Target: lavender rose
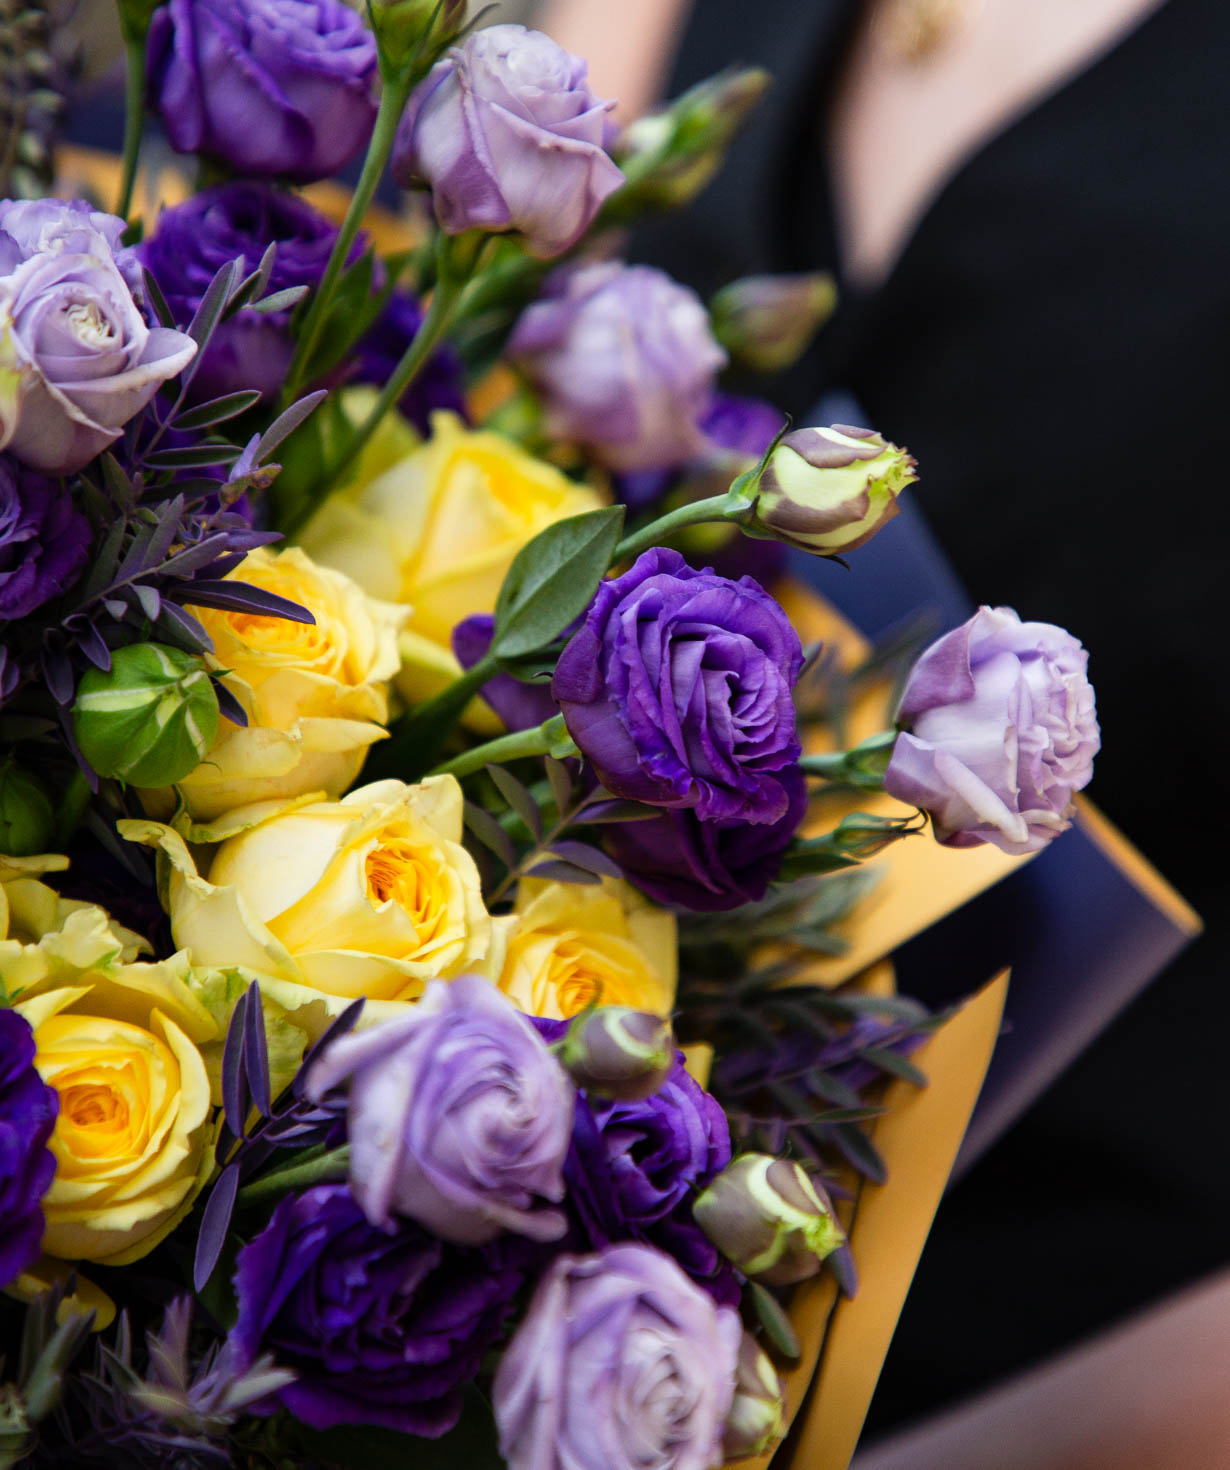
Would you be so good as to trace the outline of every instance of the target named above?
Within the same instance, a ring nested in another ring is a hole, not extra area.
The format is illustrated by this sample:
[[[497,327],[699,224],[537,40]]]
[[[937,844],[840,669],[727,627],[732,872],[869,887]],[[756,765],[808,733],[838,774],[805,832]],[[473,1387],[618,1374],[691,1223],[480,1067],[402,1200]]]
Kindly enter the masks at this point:
[[[557,271],[548,278],[542,298],[521,314],[509,342],[509,354],[544,397],[550,433],[579,443],[609,468],[624,472],[654,469],[686,461],[705,449],[705,437],[698,423],[708,406],[716,374],[727,358],[710,331],[707,313],[695,293],[654,268],[607,262]]]
[[[751,825],[742,820],[702,821],[692,811],[668,811],[654,819],[615,825],[608,830],[607,847],[628,878],[658,903],[700,911],[727,910],[761,900],[780,869],[783,856],[807,809],[806,779],[795,768],[781,773],[788,796],[787,810],[777,822]]]
[[[402,1224],[393,1235],[371,1226],[345,1186],[327,1184],[281,1200],[267,1227],[239,1252],[235,1279],[239,1316],[228,1340],[239,1374],[266,1351],[297,1377],[262,1407],[270,1413],[280,1402],[299,1420],[319,1430],[347,1423],[379,1425],[409,1434],[439,1436],[455,1425],[462,1409],[461,1387],[477,1376],[483,1355],[500,1336],[516,1294],[525,1279],[516,1242],[475,1250],[450,1248],[415,1224]]]
[[[567,644],[554,671],[553,690],[572,738],[592,763],[604,786],[618,796],[670,808],[692,808],[699,819],[777,823],[791,807],[788,770],[796,765],[800,749],[791,692],[803,664],[799,639],[780,606],[749,577],[734,582],[688,566],[677,552],[657,547],[641,555],[629,572],[600,586],[580,631]]]
[[[70,495],[54,481],[22,467],[5,456],[0,456],[0,620],[21,619],[68,588],[84,566],[91,538],[89,522],[73,505]]]
[[[331,221],[294,194],[262,183],[243,181],[214,186],[161,213],[155,232],[140,246],[140,257],[162,290],[176,321],[188,324],[218,270],[233,260],[242,259],[245,273],[255,269],[270,244],[277,245],[269,292],[300,286],[317,286],[338,233]],[[289,329],[290,311],[263,314],[246,308],[217,326],[193,378],[193,398],[204,399],[243,389],[255,389],[268,396],[280,390],[294,351]]]
[[[898,737],[883,783],[889,793],[930,813],[936,840],[957,848],[989,842],[1012,854],[1038,851],[1071,824],[1067,817],[1074,793],[1087,785],[1100,743],[1093,689],[1087,678],[1088,653],[1068,632],[1051,624],[1021,621],[1013,609],[983,607],[965,624],[942,637],[923,654],[909,675],[897,717],[904,731]]]
[[[604,150],[609,103],[597,100],[587,88],[586,65],[543,34],[513,23],[478,29],[436,65],[412,96],[398,130],[392,161],[394,178],[405,187],[422,183],[431,190],[437,221],[450,236],[471,229],[520,232],[530,253],[543,259],[556,256],[573,246],[589,226],[604,198],[623,184],[623,174]]]
[[[336,1042],[312,1068],[307,1086],[315,1097],[347,1078],[351,1084],[348,1117],[352,1188],[369,1222],[391,1229],[394,1214],[414,1218],[445,1239],[464,1244],[482,1244],[506,1229],[541,1240],[559,1239],[566,1227],[562,1213],[541,1207],[544,1200],[558,1203],[564,1196],[562,1168],[572,1129],[573,1086],[532,1025],[493,985],[478,976],[464,975],[452,981],[430,981],[421,999],[407,1014]]]
[[[53,1132],[58,1111],[58,1096],[55,1089],[45,1084],[34,1067],[35,1045],[30,1025],[14,1011],[0,1007],[0,1289],[8,1285],[37,1257],[45,1225],[40,1201],[52,1183],[56,1161],[46,1145]]]
[[[119,436],[125,424],[147,404],[161,385],[184,369],[196,354],[196,343],[182,332],[146,325],[134,293],[139,275],[131,253],[118,248],[124,221],[93,211],[82,201],[45,200],[34,202],[0,202],[0,389],[0,447],[31,467],[64,476],[80,468]]]
[[[510,1470],[685,1470],[706,1470],[722,1461],[721,1441],[733,1398],[741,1325],[733,1309],[717,1307],[682,1274],[671,1258],[641,1245],[614,1246],[598,1255],[559,1257],[538,1285],[526,1317],[503,1356],[495,1377],[493,1403],[502,1453]]]
[[[376,113],[373,91],[377,61],[375,41],[356,12],[340,0],[172,0],[154,13],[150,31],[147,66],[152,107],[159,113],[170,144],[179,153],[209,153],[240,173],[262,177],[285,176],[300,183],[327,178],[348,164],[369,141]]]

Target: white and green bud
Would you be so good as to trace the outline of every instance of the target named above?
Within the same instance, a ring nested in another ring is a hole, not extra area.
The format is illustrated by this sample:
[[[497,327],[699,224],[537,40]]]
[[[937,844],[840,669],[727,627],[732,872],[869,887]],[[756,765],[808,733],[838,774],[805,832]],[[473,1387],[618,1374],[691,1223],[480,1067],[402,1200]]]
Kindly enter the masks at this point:
[[[752,511],[745,528],[753,534],[763,534],[816,555],[838,556],[863,544],[897,513],[900,492],[917,480],[914,458],[873,431],[842,425],[824,428],[805,428],[787,433],[772,452],[755,485]]]
[[[457,37],[465,22],[467,7],[466,0],[371,0],[368,12],[382,64],[398,69],[422,50],[440,51]]]
[[[786,1430],[784,1385],[771,1360],[752,1335],[744,1332],[737,1357],[735,1391],[722,1442],[724,1461],[729,1461],[765,1454],[780,1441]]]
[[[624,1006],[605,1006],[584,1011],[573,1020],[561,1044],[559,1059],[576,1084],[591,1094],[626,1102],[639,1100],[659,1091],[673,1068],[676,1051],[671,1024],[661,1016]]]
[[[796,1162],[762,1154],[743,1154],[718,1175],[693,1202],[694,1219],[717,1248],[747,1277],[769,1284],[783,1285],[798,1282],[819,1272],[822,1261],[845,1241],[826,1193]]]
[[[31,772],[9,758],[0,767],[0,854],[18,857],[47,852],[52,846],[55,824],[55,813],[49,796],[42,782]]]
[[[639,118],[623,130],[612,152],[628,181],[613,199],[607,215],[628,218],[647,209],[667,209],[685,206],[705,187],[721,165],[727,148],[763,95],[771,80],[768,73],[758,68],[730,69],[700,83],[661,109]]]
[[[74,734],[82,754],[99,775],[116,778],[140,787],[165,787],[183,778],[198,765],[216,737],[219,719],[217,696],[201,660],[177,649],[156,643],[139,643],[113,651],[111,670],[90,669],[81,677],[73,710]]]
[[[832,313],[838,299],[834,278],[826,272],[789,275],[760,275],[738,279],[717,292],[709,304],[714,334],[737,363],[756,371],[775,372],[790,367],[800,357]]]

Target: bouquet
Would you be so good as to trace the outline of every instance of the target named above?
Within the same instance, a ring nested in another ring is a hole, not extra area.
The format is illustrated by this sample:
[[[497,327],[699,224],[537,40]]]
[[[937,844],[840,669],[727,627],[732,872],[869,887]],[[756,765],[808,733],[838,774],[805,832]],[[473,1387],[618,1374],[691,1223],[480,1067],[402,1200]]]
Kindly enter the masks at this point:
[[[781,579],[783,548],[844,558],[889,520],[917,468],[907,451],[862,426],[790,427],[769,403],[718,388],[727,364],[767,373],[796,359],[832,305],[826,277],[746,278],[707,304],[660,272],[618,258],[623,228],[700,190],[766,82],[757,72],[724,74],[620,132],[576,57],[518,25],[466,30],[457,0],[376,0],[364,18],[337,0],[120,0],[129,61],[129,129],[116,214],[83,197],[0,202],[0,1208],[0,1464],[141,1466],[450,1464],[694,1469],[771,1453],[809,1392],[835,1463],[848,1457],[887,1339],[855,1341],[837,1302],[903,1292],[993,1043],[1004,984],[950,1016],[895,994],[889,966],[842,966],[875,874],[862,864],[898,843],[927,844],[931,887],[966,857],[989,881],[1063,832],[1100,742],[1084,649],[1066,631],[990,606],[936,641],[872,648]],[[130,218],[146,110],[201,175],[171,206]],[[303,192],[364,156],[339,222]],[[418,203],[395,221],[373,201],[387,166]]]

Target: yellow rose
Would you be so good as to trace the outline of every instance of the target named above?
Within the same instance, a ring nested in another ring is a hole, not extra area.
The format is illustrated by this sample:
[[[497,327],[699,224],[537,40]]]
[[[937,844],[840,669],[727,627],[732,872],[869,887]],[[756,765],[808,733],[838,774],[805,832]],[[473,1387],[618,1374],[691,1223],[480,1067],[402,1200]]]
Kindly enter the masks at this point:
[[[441,411],[432,417],[432,438],[366,483],[357,481],[324,504],[299,538],[316,559],[345,571],[375,596],[410,604],[413,613],[401,638],[402,667],[397,686],[408,703],[426,698],[461,672],[451,652],[450,638],[453,627],[471,614],[492,612],[502,580],[517,552],[548,524],[598,507],[600,497],[493,431],[467,429],[455,415]]]
[[[499,971],[503,921],[493,921],[483,905],[478,870],[462,842],[462,794],[456,779],[444,775],[411,787],[394,779],[360,787],[338,802],[267,803],[233,812],[208,829],[194,829],[192,836],[219,842],[203,875],[181,834],[155,821],[121,822],[124,836],[160,846],[170,860],[169,906],[176,943],[190,952],[194,967],[251,970],[260,980],[263,992],[313,1034],[357,996],[366,997],[369,1021],[387,1012],[387,1004],[416,1000],[429,978]]]
[[[314,614],[314,625],[244,612],[192,608],[215,643],[214,666],[228,671],[222,679],[248,714],[247,728],[222,719],[217,739],[198,767],[178,784],[192,816],[207,821],[240,805],[322,791],[337,797],[356,779],[371,743],[384,738],[388,707],[388,682],[398,668],[397,634],[408,610],[373,598],[336,569],[316,565],[303,551],[291,547],[278,555],[258,547],[229,577],[297,602]]]
[[[527,879],[520,883],[499,986],[524,1013],[552,1019],[567,1019],[594,1003],[629,1006],[667,1016],[673,1008],[677,981],[677,939],[675,915],[652,904],[628,884],[609,880],[592,886]]]
[[[191,1005],[177,1016],[166,986],[157,998],[113,976],[101,983],[56,988],[18,1001],[16,1008],[34,1029],[37,1071],[59,1095],[59,1114],[49,1146],[56,1160],[55,1178],[43,1201],[45,1255],[124,1266],[151,1251],[186,1214],[213,1168],[210,1088],[201,1055],[184,1028],[196,1017]],[[130,965],[129,971],[156,968]]]

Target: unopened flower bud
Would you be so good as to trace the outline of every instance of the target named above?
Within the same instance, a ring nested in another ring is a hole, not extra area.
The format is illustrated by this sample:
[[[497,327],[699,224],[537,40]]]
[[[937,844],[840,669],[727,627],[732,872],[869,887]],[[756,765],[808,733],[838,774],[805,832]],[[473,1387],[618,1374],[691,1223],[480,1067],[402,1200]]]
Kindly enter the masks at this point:
[[[758,372],[775,372],[791,366],[801,356],[833,311],[838,296],[833,277],[825,272],[793,275],[759,275],[734,281],[716,293],[709,305],[714,333],[735,361]]]
[[[775,448],[756,486],[754,507],[746,528],[817,555],[839,555],[860,546],[896,514],[898,495],[916,479],[914,458],[871,430],[839,425],[827,428],[806,428],[789,432]]]
[[[440,50],[455,38],[464,24],[467,9],[466,0],[374,0],[368,11],[382,62],[398,67],[412,56],[420,45]]]
[[[28,770],[9,759],[0,768],[0,853],[10,856],[27,856],[48,851],[51,846],[55,820],[53,807],[42,782]]]
[[[817,1273],[823,1260],[843,1243],[844,1236],[825,1193],[797,1163],[763,1154],[745,1154],[726,1167],[693,1202],[694,1218],[714,1244],[744,1275],[765,1283],[782,1285],[798,1282]]]
[[[647,1097],[661,1089],[675,1062],[675,1043],[670,1023],[658,1015],[622,1006],[604,1006],[584,1012],[573,1020],[561,1046],[560,1061],[578,1086],[599,1096],[630,1102]]]
[[[735,1394],[728,1417],[722,1445],[725,1461],[764,1454],[781,1439],[785,1431],[785,1401],[782,1381],[769,1357],[752,1336],[745,1332],[740,1345],[736,1367]]]
[[[634,121],[621,133],[613,152],[628,181],[611,203],[608,214],[627,219],[647,209],[667,209],[685,206],[705,187],[722,163],[727,148],[769,86],[770,74],[758,68],[730,69],[701,82],[663,108]]]
[[[197,766],[216,736],[219,718],[217,697],[201,660],[170,646],[141,642],[113,651],[111,670],[90,669],[81,677],[73,710],[74,733],[81,752],[96,772],[142,787],[163,787],[178,781]]]

